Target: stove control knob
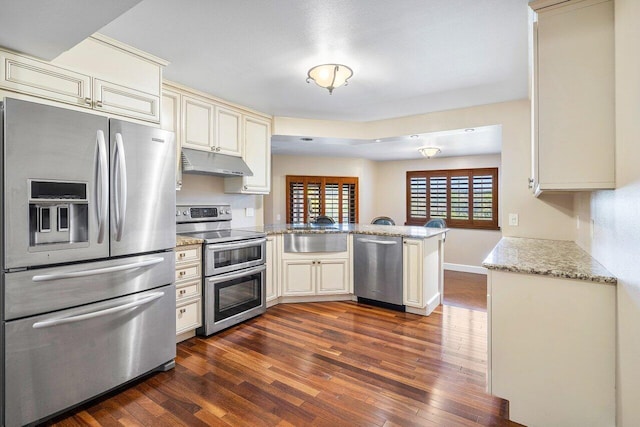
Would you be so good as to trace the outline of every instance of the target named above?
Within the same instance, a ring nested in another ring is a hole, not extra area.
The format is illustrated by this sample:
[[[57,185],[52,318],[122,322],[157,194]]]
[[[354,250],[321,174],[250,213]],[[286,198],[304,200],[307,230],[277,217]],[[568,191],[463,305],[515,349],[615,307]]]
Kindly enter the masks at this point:
[[[231,210],[230,209],[226,209],[225,212],[227,214],[231,214]]]
[[[178,209],[176,212],[176,216],[180,216],[181,213]]]
[[[183,211],[183,215],[186,216],[188,215],[188,210],[184,210],[186,211]]]

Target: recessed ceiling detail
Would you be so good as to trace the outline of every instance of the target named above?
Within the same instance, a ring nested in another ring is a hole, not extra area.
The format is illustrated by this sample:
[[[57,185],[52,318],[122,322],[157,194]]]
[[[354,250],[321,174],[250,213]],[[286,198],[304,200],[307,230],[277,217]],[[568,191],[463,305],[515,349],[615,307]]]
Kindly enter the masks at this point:
[[[501,153],[502,141],[502,125],[491,125],[474,128],[474,132],[466,132],[466,129],[460,129],[376,139],[350,139],[315,137],[310,141],[305,141],[305,137],[276,135],[272,136],[272,154],[277,155],[294,155],[362,158],[377,161],[419,159],[424,159],[419,151],[420,147],[438,147],[441,151],[436,157],[472,156]]]

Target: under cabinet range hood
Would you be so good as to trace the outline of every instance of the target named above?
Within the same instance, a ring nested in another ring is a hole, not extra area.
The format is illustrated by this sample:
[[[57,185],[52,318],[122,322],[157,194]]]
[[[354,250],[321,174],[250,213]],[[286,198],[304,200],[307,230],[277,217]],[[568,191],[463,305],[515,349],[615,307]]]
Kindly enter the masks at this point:
[[[239,157],[184,148],[182,150],[182,161],[183,173],[199,174],[228,177],[249,176],[253,176],[253,173],[244,161]]]

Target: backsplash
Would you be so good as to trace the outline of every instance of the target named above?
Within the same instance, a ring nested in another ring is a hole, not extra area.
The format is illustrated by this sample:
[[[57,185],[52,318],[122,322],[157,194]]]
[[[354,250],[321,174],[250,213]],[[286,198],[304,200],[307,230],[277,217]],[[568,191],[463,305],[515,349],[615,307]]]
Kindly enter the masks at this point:
[[[212,176],[188,174],[183,174],[182,179],[182,189],[176,192],[176,202],[178,205],[183,204],[205,204],[226,203],[231,205],[233,212],[232,228],[259,226],[264,224],[263,196],[259,195],[253,195],[231,194],[224,193],[224,178]],[[253,216],[247,216],[247,209],[253,209]]]

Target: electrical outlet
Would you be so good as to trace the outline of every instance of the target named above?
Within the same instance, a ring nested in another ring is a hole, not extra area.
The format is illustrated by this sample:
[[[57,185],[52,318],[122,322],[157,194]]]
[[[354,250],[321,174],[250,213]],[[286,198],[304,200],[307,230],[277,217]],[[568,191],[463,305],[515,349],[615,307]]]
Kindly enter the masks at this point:
[[[576,227],[579,231],[580,227],[580,217],[578,214],[576,217]]]
[[[519,220],[518,214],[516,213],[510,213],[509,216],[509,225],[512,226],[518,226]]]
[[[245,213],[246,217],[253,217],[254,215],[254,208],[245,208]]]
[[[281,214],[277,214],[276,217],[276,221],[279,221],[277,222],[281,221]]]
[[[593,239],[594,235],[595,224],[595,220],[592,218],[590,221],[590,238]]]

